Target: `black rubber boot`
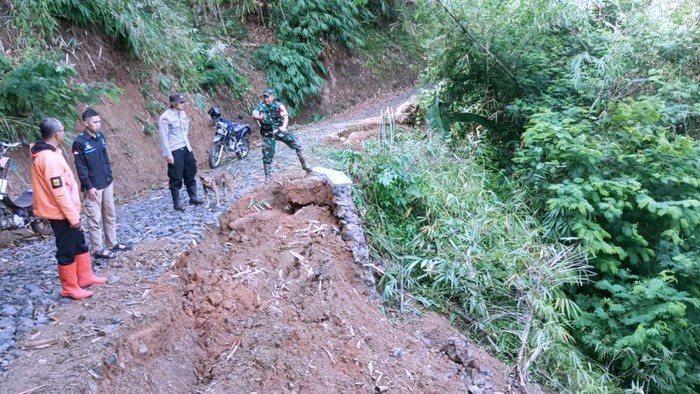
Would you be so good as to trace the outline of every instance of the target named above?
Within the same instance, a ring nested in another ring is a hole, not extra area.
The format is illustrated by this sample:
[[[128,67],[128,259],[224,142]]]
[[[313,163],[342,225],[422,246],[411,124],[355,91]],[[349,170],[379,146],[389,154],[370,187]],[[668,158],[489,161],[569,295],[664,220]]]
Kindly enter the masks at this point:
[[[197,195],[196,188],[196,184],[192,186],[187,186],[187,192],[189,196],[189,204],[192,205],[201,205],[205,202],[204,201],[198,198]]]
[[[263,163],[265,176],[265,184],[270,183],[271,179],[271,178],[270,171],[271,173],[270,166],[271,168],[270,164],[267,164]]]
[[[185,208],[180,204],[179,191],[180,190],[170,189],[173,202],[174,209],[178,211],[184,212]]]
[[[301,151],[297,151],[297,155],[300,163],[302,167],[302,169],[308,173],[312,172],[312,170],[307,166],[305,158],[302,152]]]

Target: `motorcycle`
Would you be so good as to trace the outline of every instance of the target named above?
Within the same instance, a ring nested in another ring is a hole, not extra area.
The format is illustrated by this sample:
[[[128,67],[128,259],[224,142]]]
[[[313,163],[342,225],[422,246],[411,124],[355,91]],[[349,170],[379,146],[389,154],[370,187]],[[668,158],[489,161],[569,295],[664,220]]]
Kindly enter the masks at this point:
[[[216,132],[212,140],[213,144],[208,156],[210,169],[216,169],[221,163],[224,153],[234,153],[238,159],[244,159],[249,154],[249,143],[248,136],[251,131],[249,124],[242,122],[243,116],[238,116],[238,123],[225,119],[220,116],[220,109],[214,108],[210,110],[210,115],[215,122]]]
[[[11,186],[8,178],[8,173],[14,166],[12,159],[6,156],[7,152],[11,149],[27,145],[22,143],[8,143],[0,141],[0,230],[12,230],[28,228],[34,233],[40,236],[48,236],[52,234],[52,230],[48,221],[34,216],[33,209],[33,193],[31,188],[25,191],[22,195],[15,199],[11,198]]]

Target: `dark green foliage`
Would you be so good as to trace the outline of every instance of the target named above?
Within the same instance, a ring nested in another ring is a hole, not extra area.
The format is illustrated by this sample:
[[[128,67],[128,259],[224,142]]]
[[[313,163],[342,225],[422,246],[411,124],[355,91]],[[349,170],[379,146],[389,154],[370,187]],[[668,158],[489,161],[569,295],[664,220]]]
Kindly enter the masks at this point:
[[[351,48],[364,45],[362,34],[364,29],[363,23],[370,20],[371,16],[364,8],[358,7],[349,1],[339,0],[280,0],[271,15],[271,23],[276,29],[279,39],[318,44],[325,42],[334,42],[346,47]]]
[[[374,15],[379,18],[384,22],[389,23],[395,23],[400,17],[401,10],[405,4],[402,0],[355,0],[355,4],[366,7],[372,15]]]
[[[435,97],[432,104],[426,112],[426,122],[431,129],[440,133],[443,138],[449,138],[451,135],[451,125],[455,123],[460,123],[469,124],[473,123],[477,124],[493,133],[498,133],[498,126],[487,118],[478,114],[468,113],[443,113],[440,109],[439,101],[437,97]]]
[[[321,48],[308,44],[290,42],[282,45],[268,45],[256,53],[259,66],[265,70],[270,86],[274,87],[278,96],[287,103],[292,113],[296,112],[305,101],[307,97],[313,96],[320,93],[324,80],[317,74],[317,70],[325,74],[325,69],[320,61],[314,60],[321,53]]]
[[[475,112],[497,120],[499,133],[484,132],[489,145],[499,147],[503,157],[516,157],[508,166],[499,162],[515,179],[528,185],[532,207],[540,212],[547,239],[582,245],[588,254],[596,274],[594,283],[570,289],[570,294],[582,311],[574,330],[578,344],[623,381],[623,387],[650,393],[691,393],[700,392],[700,331],[700,255],[700,188],[700,146],[697,140],[700,115],[700,88],[696,77],[700,71],[700,44],[695,1],[681,1],[670,4],[607,0],[597,9],[578,7],[578,3],[531,0],[516,4],[497,1],[475,4],[443,2],[456,20],[439,28],[430,45],[431,66],[428,73],[439,84],[438,97],[446,113]],[[450,133],[460,132],[452,123]]]
[[[257,56],[261,68],[265,70],[270,86],[276,89],[279,97],[288,103],[292,111],[296,111],[305,101],[307,97],[319,94],[323,81],[319,75],[325,75],[325,69],[319,56],[330,41],[349,48],[354,48],[365,44],[362,38],[363,24],[372,16],[365,9],[358,7],[351,2],[340,0],[308,0],[302,1],[280,0],[273,9],[270,19],[270,23],[277,33],[278,44],[267,46],[260,50]]]
[[[582,343],[589,345],[599,358],[615,360],[610,365],[620,376],[636,380],[638,371],[645,371],[657,388],[674,388],[675,392],[693,392],[700,380],[694,373],[694,362],[700,355],[696,326],[700,323],[693,309],[700,307],[700,293],[697,285],[700,218],[700,148],[695,140],[670,133],[665,126],[664,104],[652,98],[628,100],[610,105],[607,116],[599,120],[587,118],[585,109],[535,114],[524,136],[525,146],[515,160],[521,166],[517,173],[545,200],[546,224],[552,238],[574,237],[584,243],[595,258],[591,260],[599,274],[598,282],[577,291],[576,302],[585,311],[578,323]]]
[[[230,89],[232,97],[241,98],[247,91],[249,84],[247,78],[239,73],[236,65],[231,57],[227,56],[223,50],[215,50],[213,49],[201,55],[205,58],[199,62],[202,66],[200,81],[200,86],[211,94],[213,94],[219,86],[224,86]]]
[[[63,122],[67,130],[71,130],[79,117],[74,108],[76,103],[95,104],[105,95],[114,101],[118,101],[120,92],[116,86],[108,83],[76,83],[71,80],[77,73],[74,66],[62,64],[57,60],[50,60],[46,58],[29,58],[10,70],[6,66],[0,74],[0,116],[5,126],[0,133],[0,139],[18,140],[38,136],[38,124],[41,119],[48,116],[57,117]],[[0,56],[3,64],[8,64],[7,58]]]

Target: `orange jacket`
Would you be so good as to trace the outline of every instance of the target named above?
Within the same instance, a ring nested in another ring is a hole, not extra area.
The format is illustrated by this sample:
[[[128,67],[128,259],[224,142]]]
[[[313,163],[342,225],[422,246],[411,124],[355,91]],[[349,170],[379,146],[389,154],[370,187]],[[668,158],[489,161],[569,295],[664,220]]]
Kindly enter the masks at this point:
[[[55,147],[43,141],[39,141],[30,147],[32,161],[33,212],[37,216],[42,218],[59,220],[66,219],[71,224],[80,223],[80,210],[81,206],[79,194],[79,186],[61,151]]]

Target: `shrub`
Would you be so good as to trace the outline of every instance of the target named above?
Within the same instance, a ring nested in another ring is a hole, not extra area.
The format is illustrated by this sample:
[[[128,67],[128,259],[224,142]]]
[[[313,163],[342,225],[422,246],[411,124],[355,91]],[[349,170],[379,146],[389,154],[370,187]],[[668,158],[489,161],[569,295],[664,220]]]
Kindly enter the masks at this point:
[[[693,393],[700,383],[696,361],[700,356],[697,331],[700,294],[698,278],[700,241],[696,236],[700,225],[700,147],[696,140],[667,131],[665,104],[651,97],[611,102],[607,115],[600,120],[590,119],[585,109],[569,108],[564,111],[535,113],[524,136],[525,145],[514,160],[520,165],[515,175],[526,180],[540,201],[546,214],[544,223],[551,238],[582,242],[593,257],[591,261],[597,272],[596,282],[575,291],[576,302],[584,312],[576,323],[579,328],[577,336],[601,362],[606,362],[615,373],[630,382],[658,392]]]
[[[356,6],[353,2],[338,0],[310,0],[304,1],[280,0],[275,6],[271,14],[270,23],[276,30],[278,44],[265,46],[257,54],[258,64],[266,73],[270,86],[276,89],[278,96],[289,104],[291,110],[296,111],[305,101],[307,97],[320,93],[323,81],[319,75],[325,75],[325,68],[319,56],[329,42],[334,42],[351,49],[363,45],[363,23],[372,16],[363,8]]]
[[[57,55],[54,60],[43,57],[31,57],[10,69],[4,66],[0,74],[0,118],[4,127],[0,128],[0,139],[17,140],[39,136],[37,125],[42,118],[49,116],[60,118],[68,130],[72,129],[79,116],[75,109],[76,103],[96,104],[104,95],[117,102],[121,91],[111,83],[74,83],[73,78],[77,73],[74,66],[61,63]],[[0,54],[0,64],[11,64],[8,59]]]
[[[426,138],[398,133],[395,146],[382,143],[366,142],[364,155],[349,151],[336,152],[333,157],[341,168],[350,172],[357,186],[356,203],[362,215],[373,255],[381,257],[384,272],[379,282],[385,299],[395,302],[400,311],[405,311],[416,302],[447,314],[471,328],[473,337],[490,345],[503,357],[514,361],[516,374],[524,385],[529,385],[529,371],[546,380],[560,392],[579,393],[601,393],[616,391],[605,371],[573,346],[571,324],[581,311],[567,296],[565,290],[586,280],[587,270],[581,250],[572,247],[542,244],[539,224],[526,207],[523,194],[497,174],[484,167],[481,156],[469,144],[454,144],[451,149],[438,138]]]

